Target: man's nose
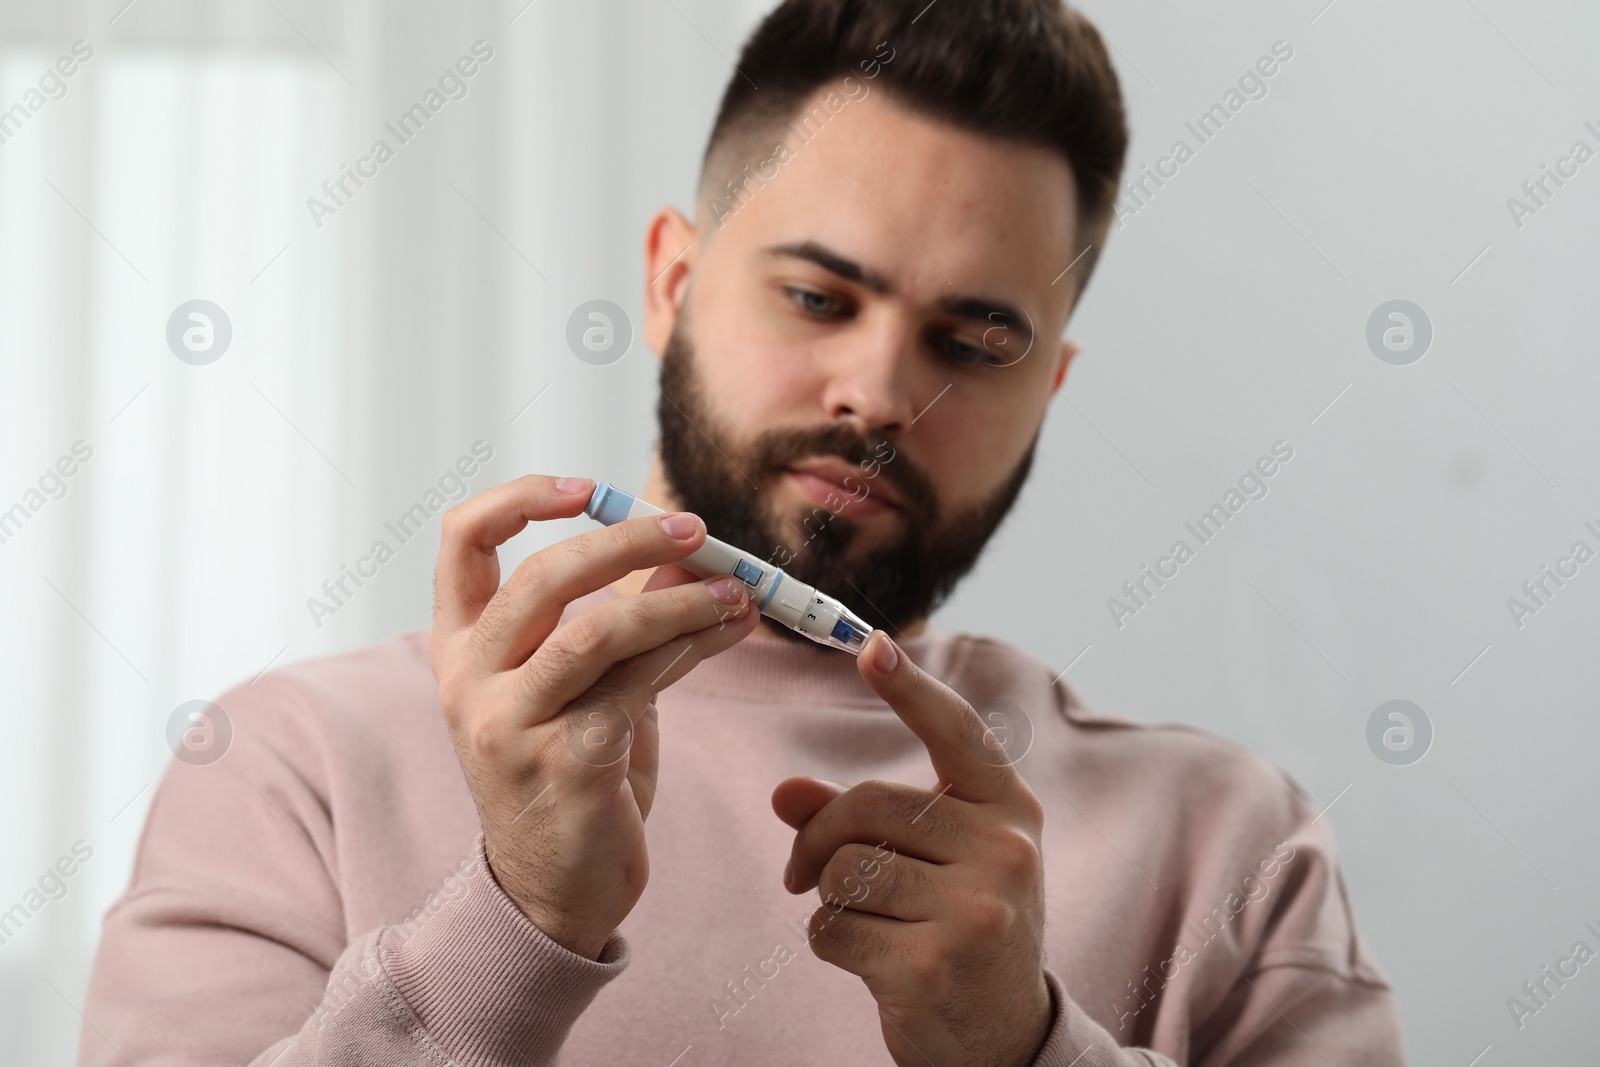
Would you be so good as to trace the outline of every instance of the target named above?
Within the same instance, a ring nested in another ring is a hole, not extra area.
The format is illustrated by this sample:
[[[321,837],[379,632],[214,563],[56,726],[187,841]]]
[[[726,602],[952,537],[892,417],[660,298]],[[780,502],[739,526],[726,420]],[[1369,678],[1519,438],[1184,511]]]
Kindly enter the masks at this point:
[[[912,333],[902,322],[880,321],[839,344],[826,363],[823,405],[829,419],[854,421],[861,432],[897,436],[908,428],[915,417],[911,389],[915,353]]]

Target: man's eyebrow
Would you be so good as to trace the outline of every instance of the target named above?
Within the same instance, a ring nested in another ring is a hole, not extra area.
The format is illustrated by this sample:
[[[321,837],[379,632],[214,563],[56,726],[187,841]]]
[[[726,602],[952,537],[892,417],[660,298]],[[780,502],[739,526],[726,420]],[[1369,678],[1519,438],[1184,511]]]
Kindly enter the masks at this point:
[[[1004,301],[969,296],[940,298],[934,305],[940,310],[957,317],[983,323],[991,327],[1003,327],[1016,332],[1026,346],[1030,346],[1035,338],[1031,319],[1015,305]]]
[[[880,295],[888,295],[893,289],[888,278],[814,241],[809,240],[804,242],[785,244],[768,247],[765,251],[770,256],[785,256],[807,260],[840,277]]]
[[[845,280],[861,286],[879,295],[888,295],[894,289],[888,278],[815,241],[808,241],[771,246],[764,250],[770,256],[785,256],[807,260]],[[1033,337],[1032,321],[1020,308],[1009,302],[974,296],[947,296],[937,300],[934,306],[947,314],[992,326],[1003,326],[1017,331],[1025,343],[1031,344]]]

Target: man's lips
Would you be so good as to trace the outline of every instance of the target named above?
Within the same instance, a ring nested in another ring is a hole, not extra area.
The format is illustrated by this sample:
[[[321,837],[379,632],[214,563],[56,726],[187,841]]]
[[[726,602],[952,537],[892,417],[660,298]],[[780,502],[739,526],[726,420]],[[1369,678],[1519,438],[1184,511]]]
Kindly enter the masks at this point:
[[[790,465],[785,470],[806,498],[836,514],[849,518],[865,518],[900,508],[901,502],[893,489],[880,479],[868,478],[859,467],[837,459],[819,458]]]

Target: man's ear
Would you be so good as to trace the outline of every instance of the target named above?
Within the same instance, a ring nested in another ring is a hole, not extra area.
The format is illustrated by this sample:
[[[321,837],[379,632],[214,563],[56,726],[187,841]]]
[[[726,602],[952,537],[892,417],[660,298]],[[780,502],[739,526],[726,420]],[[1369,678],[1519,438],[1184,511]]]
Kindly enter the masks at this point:
[[[1059,351],[1059,360],[1052,379],[1051,392],[1052,397],[1058,392],[1063,382],[1072,359],[1082,350],[1079,342],[1070,339],[1062,341]]]
[[[648,347],[659,356],[664,350],[682,308],[697,251],[695,227],[674,207],[664,207],[651,219],[646,231],[643,250],[646,280],[643,305],[645,318],[644,335]]]

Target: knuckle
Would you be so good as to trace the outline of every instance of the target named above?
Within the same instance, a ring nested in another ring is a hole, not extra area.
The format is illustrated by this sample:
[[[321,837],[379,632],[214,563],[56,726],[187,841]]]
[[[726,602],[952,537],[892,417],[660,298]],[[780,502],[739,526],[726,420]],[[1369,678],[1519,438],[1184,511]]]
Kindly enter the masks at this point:
[[[1008,881],[1013,882],[1032,878],[1040,868],[1042,861],[1040,848],[1030,836],[1018,829],[1007,828],[994,840],[992,848],[992,860],[998,872]]]
[[[589,725],[576,705],[570,706],[537,729],[530,736],[530,762],[533,766],[547,769],[558,775],[567,769],[580,757],[576,754],[586,749],[584,734]]]
[[[997,750],[989,740],[983,738],[979,743],[984,746],[983,756],[987,762],[981,772],[984,776],[986,784],[998,793],[1005,793],[1010,785],[1019,779],[1015,767],[1005,761],[1003,749],[999,750],[1000,758],[995,758]]]
[[[929,834],[941,835],[947,832],[953,807],[948,796],[925,790],[902,790],[892,796],[888,809],[897,824],[913,827]]]
[[[956,709],[957,733],[960,744],[976,749],[980,755],[986,756],[993,750],[989,732],[990,728],[970,702],[961,699]]]
[[[548,680],[543,663],[536,656],[516,672],[513,688],[513,696],[518,706],[526,708],[536,706],[542,702],[548,689]],[[545,650],[541,650],[541,655],[545,654]]]
[[[469,679],[459,667],[451,666],[445,668],[438,678],[437,689],[439,702],[448,722],[455,722],[459,719],[464,709],[465,699],[469,686]]]
[[[505,755],[509,745],[508,733],[497,719],[486,716],[467,723],[460,731],[460,741],[478,764],[495,764]]]
[[[883,856],[875,847],[863,844],[850,845],[852,873],[869,883],[878,880],[885,870],[886,864]]]
[[[602,699],[577,701],[558,720],[561,736],[567,747],[565,759],[570,762],[582,762],[595,768],[615,765],[628,750],[633,738],[633,721],[619,704]]]
[[[574,563],[581,566],[597,549],[597,538],[593,535],[600,532],[603,537],[603,531],[592,531],[568,538],[564,543],[564,547]],[[608,530],[614,530],[618,527],[612,526]]]
[[[500,646],[506,640],[508,631],[498,605],[492,604],[485,608],[473,626],[467,645],[468,649],[476,658],[487,659],[489,649]]]
[[[940,990],[945,987],[946,965],[944,954],[927,947],[918,945],[906,954],[904,964],[912,988],[928,991]]]
[[[844,910],[833,910],[844,901],[834,900],[813,912],[809,927],[812,937],[812,946],[818,956],[829,962],[849,961],[858,963],[877,958],[884,954],[885,946],[882,935]]]
[[[914,697],[920,694],[929,678],[926,672],[919,669],[905,671],[901,681],[904,695],[908,697]]]
[[[842,891],[844,879],[852,873],[851,862],[848,852],[848,848],[844,847],[835,852],[824,864],[818,877],[818,892],[826,899],[830,894],[839,897],[845,896]]]
[[[819,907],[813,911],[807,923],[807,935],[810,946],[815,955],[826,962],[836,962],[841,945],[834,920],[836,916],[826,907]]]
[[[943,793],[931,794],[924,791],[907,798],[901,822],[908,826],[911,839],[918,842],[947,840],[960,842],[966,840],[971,831],[970,821],[958,802]]]
[[[441,515],[441,540],[451,540],[461,533],[461,527],[466,521],[465,501],[454,505],[449,508]]]
[[[896,904],[915,899],[926,894],[927,885],[925,873],[914,866],[905,864],[882,868],[870,882],[873,892],[882,894],[885,900]]]
[[[551,567],[549,557],[543,552],[536,552],[519,563],[514,574],[513,579],[519,587],[538,590],[544,588],[549,584],[551,576]]]
[[[1020,783],[1018,803],[1021,813],[1026,825],[1035,829],[1042,829],[1044,822],[1045,814],[1043,804],[1033,790],[1024,783]]]
[[[865,812],[872,813],[881,812],[893,798],[891,784],[885,780],[870,779],[859,783],[850,790],[857,807]]]
[[[974,894],[963,908],[963,913],[970,928],[978,937],[986,941],[1004,939],[1012,927],[1014,912],[1010,905],[993,893],[980,892]]]
[[[556,686],[557,679],[574,673],[582,663],[582,657],[562,641],[550,640],[517,672],[516,695],[520,705],[526,707],[534,707],[542,703]]]
[[[603,615],[595,611],[588,611],[577,616],[568,624],[565,636],[551,642],[561,666],[570,666],[580,662],[587,662],[603,654],[613,640],[614,632]]]
[[[656,598],[637,596],[632,598],[624,610],[624,617],[631,627],[642,630],[649,630],[662,620],[671,609],[668,605],[660,603]]]
[[[629,558],[637,558],[645,555],[650,549],[659,543],[650,535],[653,527],[659,532],[659,528],[653,518],[643,516],[636,520],[620,522],[611,527],[616,547],[624,555]]]
[[[818,879],[818,891],[825,901],[831,896],[849,906],[861,904],[870,897],[877,903],[873,910],[892,909],[909,895],[916,893],[920,884],[920,871],[890,867],[873,846],[851,842],[840,847],[824,865]]]
[[[857,903],[872,897],[878,908],[892,910],[905,899],[908,886],[899,876],[900,872],[880,866],[872,870],[873,861],[867,860],[868,871],[864,872],[858,853],[855,861],[851,865],[849,873],[851,895]]]

